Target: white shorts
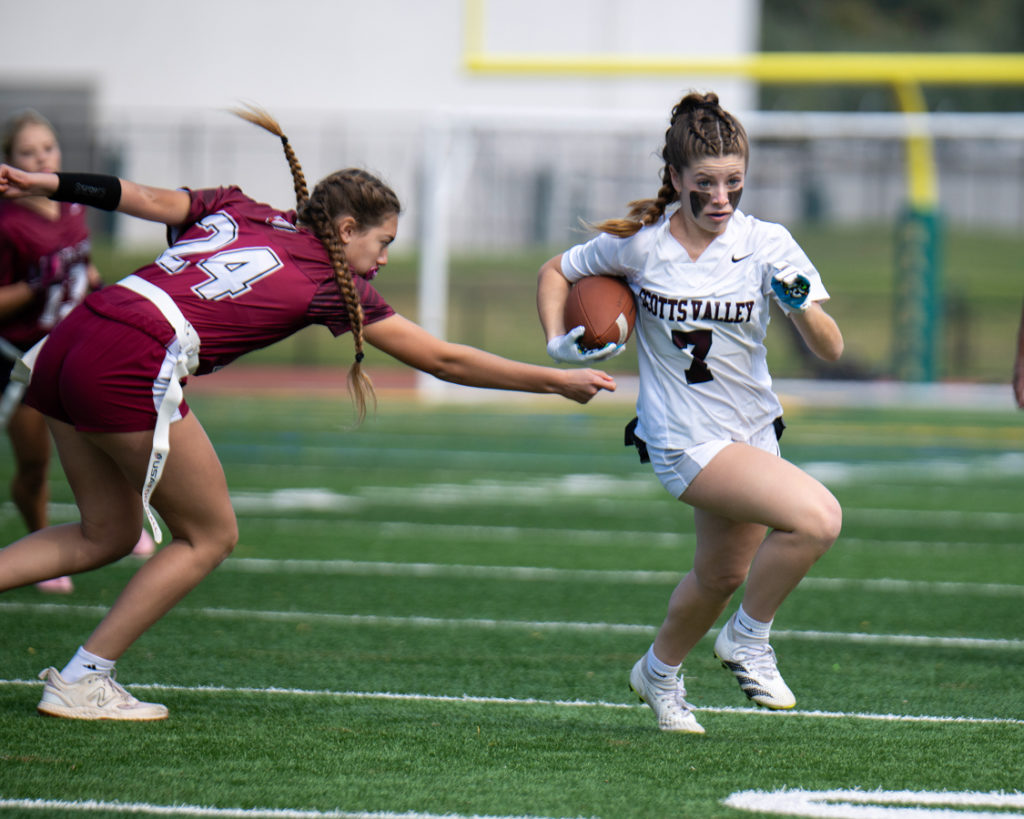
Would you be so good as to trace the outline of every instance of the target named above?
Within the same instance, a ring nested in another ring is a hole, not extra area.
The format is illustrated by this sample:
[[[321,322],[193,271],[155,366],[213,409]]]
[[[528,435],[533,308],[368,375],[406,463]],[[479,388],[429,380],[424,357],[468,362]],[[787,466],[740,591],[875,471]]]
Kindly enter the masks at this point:
[[[722,439],[705,442],[683,450],[667,450],[648,445],[650,461],[656,475],[668,492],[678,499],[702,469],[725,447],[738,441]],[[781,455],[776,428],[774,424],[769,424],[746,440],[738,442],[744,443],[775,455]]]

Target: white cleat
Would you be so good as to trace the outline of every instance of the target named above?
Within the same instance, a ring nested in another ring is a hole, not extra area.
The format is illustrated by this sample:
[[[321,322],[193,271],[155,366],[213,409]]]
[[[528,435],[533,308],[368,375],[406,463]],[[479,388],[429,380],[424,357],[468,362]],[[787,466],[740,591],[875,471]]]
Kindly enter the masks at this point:
[[[663,731],[699,734],[704,734],[705,730],[698,722],[693,713],[693,707],[685,701],[685,689],[681,678],[674,678],[668,685],[651,679],[645,671],[646,661],[644,656],[634,666],[630,675],[630,687],[654,712],[658,719],[659,728]]]
[[[768,643],[758,644],[741,643],[734,640],[732,634],[732,619],[721,630],[714,644],[714,653],[724,667],[733,673],[746,696],[758,705],[772,709],[792,709],[796,703],[795,697],[779,673],[774,651]]]
[[[98,672],[87,674],[75,683],[67,683],[55,668],[51,667],[40,672],[39,678],[45,681],[42,698],[36,708],[40,714],[68,719],[95,720],[147,721],[167,719],[169,710],[162,704],[141,702],[130,694],[110,675]]]

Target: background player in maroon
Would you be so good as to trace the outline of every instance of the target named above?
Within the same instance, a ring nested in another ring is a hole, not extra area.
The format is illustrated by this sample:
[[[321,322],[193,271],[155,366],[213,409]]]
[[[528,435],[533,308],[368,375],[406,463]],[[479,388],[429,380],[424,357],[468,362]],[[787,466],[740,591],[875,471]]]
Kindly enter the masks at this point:
[[[77,174],[28,174],[0,165],[0,195],[11,198],[33,194],[73,199],[170,225],[175,242],[157,261],[116,285],[97,291],[53,330],[38,356],[26,400],[45,413],[82,517],[81,522],[40,530],[0,551],[0,590],[102,566],[128,553],[142,523],[139,496],[156,455],[165,394],[176,396],[177,372],[197,333],[201,347],[191,370],[203,374],[313,323],[325,324],[335,335],[351,331],[357,355],[349,379],[360,417],[373,391],[361,367],[364,340],[409,365],[449,381],[474,386],[559,394],[584,404],[602,389],[614,390],[614,379],[599,371],[549,368],[508,360],[468,346],[441,341],[393,311],[368,281],[387,261],[400,210],[398,199],[384,183],[364,171],[349,169],[327,176],[310,195],[299,163],[276,123],[264,113],[244,111],[242,115],[281,137],[296,187],[298,211],[286,213],[252,201],[236,188],[198,191],[151,188],[111,177]],[[61,672],[49,667],[40,676],[46,681],[39,711],[56,716],[84,719],[155,720],[168,716],[164,705],[139,702],[113,679],[113,664],[129,646],[230,554],[239,534],[221,464],[196,417],[182,400],[169,427],[169,453],[152,499],[173,539],[137,571],[99,625]]]
[[[15,472],[11,485],[12,499],[30,532],[47,526],[47,475],[50,456],[50,437],[43,415],[20,401],[21,385],[9,382],[15,352],[24,352],[48,333],[56,323],[102,283],[98,272],[91,261],[91,246],[84,208],[78,204],[52,201],[41,195],[0,202],[0,337],[6,342],[0,355],[0,393],[5,397],[3,414],[15,461]],[[29,108],[12,115],[5,124],[2,140],[3,161],[23,170],[33,172],[59,172],[61,165],[61,151],[55,129],[43,115]],[[74,589],[70,577],[62,576],[36,584],[44,592],[68,593]],[[139,552],[151,553],[153,545],[147,532],[137,545]]]

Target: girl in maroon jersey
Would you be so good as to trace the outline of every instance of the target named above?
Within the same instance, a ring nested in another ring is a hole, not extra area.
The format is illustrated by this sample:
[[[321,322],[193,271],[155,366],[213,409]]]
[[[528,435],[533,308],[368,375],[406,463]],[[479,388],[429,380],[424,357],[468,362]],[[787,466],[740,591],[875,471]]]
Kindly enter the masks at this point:
[[[30,532],[47,526],[47,474],[50,457],[50,437],[42,414],[21,402],[22,384],[9,382],[14,359],[45,336],[54,325],[84,299],[87,292],[100,286],[100,277],[90,258],[90,237],[82,205],[52,201],[42,196],[31,196],[12,201],[0,201],[0,394],[0,426],[6,424],[15,460],[15,472],[11,486],[12,498]],[[56,132],[48,120],[30,108],[13,115],[6,124],[2,139],[4,162],[29,172],[59,172],[62,156]],[[41,591],[69,594],[74,588],[70,577],[60,576],[36,584]],[[136,546],[136,553],[151,553],[154,544],[146,532]]]
[[[195,191],[154,188],[99,175],[31,173],[0,165],[0,195],[11,199],[31,195],[81,202],[169,225],[174,244],[154,262],[118,283],[94,293],[50,334],[43,347],[24,357],[34,368],[26,400],[45,414],[80,511],[82,522],[38,531],[0,551],[0,591],[54,576],[89,570],[116,560],[130,551],[140,526],[139,493],[160,513],[172,540],[136,572],[104,619],[62,671],[49,667],[39,676],[46,681],[39,711],[50,715],[81,719],[156,720],[168,716],[164,705],[139,702],[113,679],[113,664],[127,648],[230,554],[239,534],[222,467],[204,431],[182,398],[179,380],[188,373],[203,374],[314,323],[324,324],[336,335],[351,331],[356,351],[349,379],[360,419],[372,397],[372,386],[362,370],[364,341],[407,364],[448,381],[473,386],[558,394],[584,404],[602,389],[615,390],[613,378],[599,371],[540,367],[502,358],[468,346],[442,341],[393,311],[368,281],[387,262],[400,211],[399,199],[380,180],[361,170],[343,170],[326,177],[309,193],[300,165],[279,126],[264,112],[244,111],[239,114],[280,137],[292,172],[297,199],[296,212],[282,212],[249,199],[237,188]]]

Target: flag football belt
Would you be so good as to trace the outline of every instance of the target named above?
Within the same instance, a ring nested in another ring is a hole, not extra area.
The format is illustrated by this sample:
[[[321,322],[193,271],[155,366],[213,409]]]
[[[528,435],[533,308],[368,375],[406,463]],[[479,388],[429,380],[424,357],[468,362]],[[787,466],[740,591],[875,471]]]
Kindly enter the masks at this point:
[[[169,431],[171,419],[184,397],[180,380],[196,371],[199,362],[200,338],[172,298],[162,289],[151,282],[133,274],[115,283],[144,297],[156,306],[175,331],[179,347],[167,388],[160,397],[153,437],[153,444],[142,491],[143,508],[151,527],[154,539],[158,544],[162,542],[162,532],[151,510],[149,501],[161,477],[169,449]]]
[[[159,398],[153,444],[142,491],[143,505],[155,542],[162,543],[162,531],[157,523],[150,507],[149,500],[160,479],[169,450],[169,428],[171,418],[183,399],[183,393],[180,380],[196,371],[199,360],[200,338],[171,297],[158,286],[133,274],[115,283],[145,297],[158,309],[174,330],[179,347],[167,388]],[[11,377],[13,381],[28,384],[36,359],[47,338],[46,336],[16,361]]]
[[[3,337],[0,337],[0,355],[12,362],[12,367],[10,379],[0,398],[0,429],[4,429],[20,403],[26,387],[27,382],[14,378],[14,368],[19,362],[23,355],[23,351]]]

